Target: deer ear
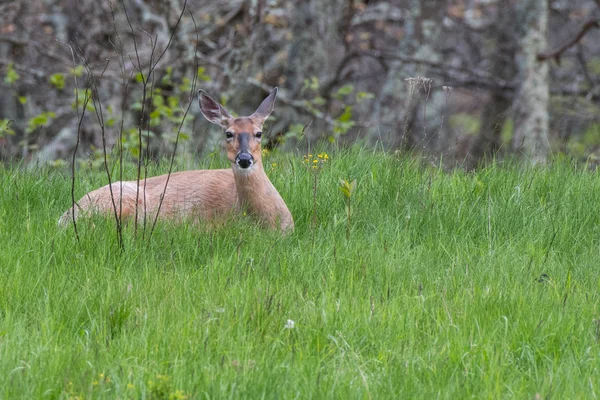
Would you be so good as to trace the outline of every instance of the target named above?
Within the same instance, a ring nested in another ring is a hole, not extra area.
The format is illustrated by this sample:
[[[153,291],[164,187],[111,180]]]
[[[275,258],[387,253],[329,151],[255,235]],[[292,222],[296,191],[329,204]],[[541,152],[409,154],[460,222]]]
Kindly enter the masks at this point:
[[[261,124],[267,119],[274,109],[274,105],[276,97],[278,90],[277,86],[271,92],[262,102],[255,112],[250,116],[259,120]]]
[[[207,120],[212,123],[220,126],[225,127],[227,120],[231,119],[232,117],[222,105],[216,101],[211,97],[203,90],[199,90],[199,101],[200,109],[202,113]]]

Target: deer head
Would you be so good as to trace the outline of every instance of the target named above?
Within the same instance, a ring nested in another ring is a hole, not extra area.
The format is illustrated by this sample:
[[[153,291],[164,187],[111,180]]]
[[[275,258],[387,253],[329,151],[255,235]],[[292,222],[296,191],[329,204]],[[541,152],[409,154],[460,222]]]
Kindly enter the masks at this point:
[[[212,123],[221,126],[224,130],[224,137],[227,156],[235,172],[250,172],[255,165],[262,167],[262,152],[261,148],[262,130],[263,124],[274,109],[274,104],[278,89],[276,87],[262,102],[255,112],[251,115],[247,117],[240,117],[236,118],[232,117],[226,109],[202,90],[199,91],[199,97],[200,109],[205,118]]]

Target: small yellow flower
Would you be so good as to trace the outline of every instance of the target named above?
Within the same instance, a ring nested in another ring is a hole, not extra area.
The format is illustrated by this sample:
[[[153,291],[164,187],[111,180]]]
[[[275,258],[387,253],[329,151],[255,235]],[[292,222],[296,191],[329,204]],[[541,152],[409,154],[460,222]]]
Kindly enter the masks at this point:
[[[318,170],[318,165],[317,167],[316,165],[311,168],[316,170],[317,168]]]
[[[271,165],[274,169],[277,165],[276,163],[272,163]]]
[[[96,380],[95,379],[92,383],[93,386],[97,386],[99,382]]]
[[[311,154],[308,155],[309,158],[313,158],[313,155]]]
[[[134,389],[135,387],[135,385],[131,383],[128,383],[127,385],[127,389]]]
[[[270,153],[269,149],[265,149],[267,148],[263,149],[262,150],[262,155],[265,156],[269,154]]]
[[[313,160],[314,165],[315,164],[318,163],[318,160],[314,159],[316,160]]]

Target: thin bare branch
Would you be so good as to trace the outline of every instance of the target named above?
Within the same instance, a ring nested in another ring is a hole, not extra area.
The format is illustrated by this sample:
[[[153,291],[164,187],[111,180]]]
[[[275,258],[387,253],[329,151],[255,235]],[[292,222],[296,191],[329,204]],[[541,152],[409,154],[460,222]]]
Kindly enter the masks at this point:
[[[79,105],[78,80],[76,74],[73,74],[75,89],[75,96],[76,100],[75,105],[78,121],[78,125],[76,142],[71,160],[71,209],[71,216],[75,234],[77,242],[80,243],[80,240],[75,215],[75,208],[76,204],[75,197],[75,161],[80,142],[80,134],[83,117],[82,114],[80,117]],[[67,43],[59,41],[62,44],[68,47],[71,53],[73,68],[76,66],[75,54],[72,46]],[[83,110],[84,114],[87,103],[87,102],[85,102]]]
[[[195,46],[195,50],[194,58],[196,63],[189,94],[189,100],[180,124],[177,131],[175,143],[165,184],[163,191],[160,197],[159,204],[156,215],[153,222],[149,237],[151,237],[154,231],[158,219],[172,172],[175,157],[180,137],[181,130],[184,124],[190,109],[195,100],[198,77],[198,67],[197,46]],[[194,26],[197,39],[199,39],[198,28],[192,12],[190,10],[190,15]]]
[[[537,61],[545,61],[549,59],[555,59],[557,63],[560,63],[560,58],[562,54],[579,42],[588,32],[594,28],[600,28],[600,19],[596,18],[588,21],[582,26],[578,33],[565,43],[554,50],[550,50],[543,52],[537,54]]]

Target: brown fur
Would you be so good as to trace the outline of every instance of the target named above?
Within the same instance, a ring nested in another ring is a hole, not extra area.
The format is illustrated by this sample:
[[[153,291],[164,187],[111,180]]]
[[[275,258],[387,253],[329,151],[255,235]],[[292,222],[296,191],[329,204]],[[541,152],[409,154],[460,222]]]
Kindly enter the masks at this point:
[[[222,106],[201,92],[201,109],[209,121],[221,125],[225,130],[234,134],[234,138],[225,141],[228,158],[232,165],[232,169],[186,171],[171,174],[160,210],[159,218],[172,218],[191,217],[196,220],[209,221],[223,218],[235,212],[246,210],[263,224],[270,228],[285,231],[293,229],[293,219],[284,201],[268,178],[263,168],[261,143],[256,134],[262,130],[262,124],[272,110],[276,93],[276,89],[261,105],[251,117],[232,118]],[[114,214],[113,198],[118,214],[121,209],[123,218],[134,218],[136,210],[136,181],[112,183],[112,196],[108,185],[88,193],[75,204],[75,218],[97,213],[108,215]],[[137,202],[138,210],[138,221],[153,220],[157,212],[167,179],[167,174],[140,181],[139,197]],[[236,166],[235,159],[239,151],[238,135],[242,133],[250,133],[248,149],[254,158],[254,165],[247,170],[242,170]],[[73,209],[68,209],[59,220],[59,225],[66,225],[72,221]],[[121,187],[123,191],[120,201]]]

